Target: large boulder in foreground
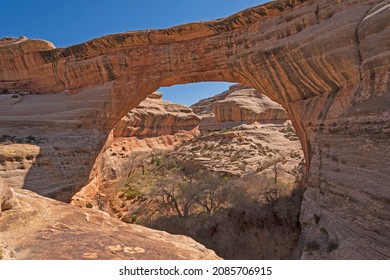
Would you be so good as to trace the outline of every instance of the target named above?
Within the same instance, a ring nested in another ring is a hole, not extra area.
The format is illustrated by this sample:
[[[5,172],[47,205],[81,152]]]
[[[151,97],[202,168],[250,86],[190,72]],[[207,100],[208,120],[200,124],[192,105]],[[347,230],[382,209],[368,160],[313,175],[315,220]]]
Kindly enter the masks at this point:
[[[15,190],[15,195],[22,205],[17,209],[13,209],[3,212],[0,218],[0,259],[50,259],[135,259],[139,260],[162,259],[220,259],[213,251],[207,249],[190,238],[183,236],[173,235],[131,224],[127,224],[111,217],[106,213],[92,209],[83,209],[40,196],[27,190]]]

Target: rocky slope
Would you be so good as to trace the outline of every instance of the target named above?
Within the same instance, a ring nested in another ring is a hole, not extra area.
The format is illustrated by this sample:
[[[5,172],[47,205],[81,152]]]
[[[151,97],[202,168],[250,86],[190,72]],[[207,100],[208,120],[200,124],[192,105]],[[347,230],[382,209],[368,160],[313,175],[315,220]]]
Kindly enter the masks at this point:
[[[294,0],[290,1],[275,1],[243,11],[224,19],[184,25],[162,30],[150,30],[109,35],[67,48],[56,49],[47,41],[21,39],[8,43],[1,41],[0,52],[0,128],[1,134],[18,140],[20,144],[31,135],[39,152],[34,165],[16,187],[29,189],[66,201],[84,185],[98,175],[92,168],[112,129],[121,118],[150,94],[162,86],[201,81],[228,81],[246,84],[267,95],[286,109],[300,139],[307,164],[307,189],[302,206],[301,224],[303,229],[301,237],[304,258],[389,258],[390,252],[389,169],[390,155],[389,134],[390,74],[389,51],[390,33],[389,22],[390,4],[388,0],[354,0],[336,1],[314,0]]]
[[[285,121],[288,119],[287,112],[277,103],[273,101],[268,97],[259,93],[257,90],[241,84],[230,86],[229,90],[210,98],[204,99],[191,106],[195,113],[201,117],[200,130],[216,130],[233,127],[239,124],[248,123],[270,121],[270,120],[274,122],[277,120]]]
[[[212,171],[225,173],[234,176],[243,176],[258,173],[272,173],[275,165],[279,167],[285,172],[290,173],[293,177],[300,172],[298,167],[302,162],[303,158],[303,154],[299,140],[288,122],[285,124],[260,124],[256,122],[250,125],[242,125],[234,127],[230,130],[218,131],[202,134],[194,140],[186,142],[169,154],[181,161],[193,161],[207,169]]]
[[[39,259],[71,259],[75,260],[92,259],[141,259],[145,260],[156,259],[219,259],[214,252],[195,242],[188,237],[171,235],[161,231],[156,231],[139,226],[126,224],[100,211],[89,209],[82,209],[57,201],[42,197],[32,192],[25,190],[16,190],[12,193],[0,178],[0,189],[1,207],[4,211],[0,216],[0,259]],[[6,192],[11,195],[2,196]]]
[[[176,234],[189,235],[197,241],[216,251],[221,257],[229,259],[285,259],[298,258],[293,252],[298,240],[300,230],[297,221],[302,193],[300,182],[303,165],[303,153],[298,139],[288,120],[286,123],[246,124],[220,131],[204,132],[169,151],[142,152],[142,150],[124,145],[118,150],[111,146],[111,153],[106,155],[106,169],[110,171],[111,180],[107,180],[104,186],[93,192],[88,188],[83,188],[82,192],[73,197],[72,203],[79,206],[98,208],[127,223],[134,223]],[[206,192],[202,187],[207,185],[212,196],[209,201],[218,201],[211,217],[204,213],[197,200],[192,201],[185,186],[190,181],[192,193],[196,188],[198,196],[204,196]],[[160,191],[160,183],[168,188],[173,185],[179,210],[183,212],[189,210],[185,219],[178,218],[178,213]],[[181,170],[188,170],[191,174],[184,175]],[[248,240],[252,240],[250,246],[246,246]],[[185,209],[186,202],[191,206]],[[203,172],[199,177],[197,172]],[[140,141],[149,140],[145,138]]]

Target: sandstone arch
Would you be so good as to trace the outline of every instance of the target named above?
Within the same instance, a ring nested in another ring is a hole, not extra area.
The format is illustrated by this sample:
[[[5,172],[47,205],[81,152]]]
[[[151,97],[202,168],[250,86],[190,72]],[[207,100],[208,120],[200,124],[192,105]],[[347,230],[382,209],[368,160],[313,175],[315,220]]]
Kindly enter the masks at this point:
[[[243,11],[225,19],[179,26],[164,30],[151,30],[110,35],[63,49],[56,49],[48,42],[21,38],[17,40],[2,40],[0,44],[0,87],[5,94],[0,95],[0,134],[15,136],[17,144],[26,145],[25,139],[31,135],[39,149],[32,157],[33,165],[22,185],[43,194],[65,200],[88,180],[88,175],[99,152],[103,147],[111,129],[120,118],[149,94],[162,86],[201,81],[223,81],[240,82],[254,87],[286,108],[299,134],[307,162],[307,191],[303,202],[301,220],[304,257],[317,258],[388,258],[390,254],[389,172],[390,152],[389,147],[390,63],[390,1],[372,0],[362,1],[286,0],[274,2]],[[20,181],[11,179],[4,168],[0,173],[11,186],[22,187]],[[306,245],[316,243],[313,249]],[[98,168],[92,172],[94,178]]]

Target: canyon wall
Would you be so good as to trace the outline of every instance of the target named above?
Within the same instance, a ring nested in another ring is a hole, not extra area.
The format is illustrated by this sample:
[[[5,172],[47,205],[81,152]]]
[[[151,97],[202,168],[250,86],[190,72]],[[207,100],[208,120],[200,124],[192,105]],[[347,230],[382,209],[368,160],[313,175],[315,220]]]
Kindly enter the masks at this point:
[[[183,105],[171,103],[171,102],[162,100],[162,93],[153,93],[145,100],[140,103],[136,108],[132,110],[121,119],[115,127],[113,133],[115,137],[130,137],[135,136],[138,138],[149,138],[164,135],[172,135],[182,130],[187,131],[195,129],[200,124],[200,118],[192,112],[191,108]]]
[[[390,258],[390,252],[390,176],[389,168],[390,156],[390,73],[390,0],[346,0],[342,1],[308,0],[286,1],[276,1],[246,10],[224,19],[178,26],[169,29],[132,32],[109,35],[67,48],[56,49],[48,42],[23,38],[16,40],[1,40],[0,47],[0,135],[6,140],[1,146],[11,155],[1,159],[0,174],[13,187],[26,188],[51,197],[66,200],[87,182],[96,157],[104,147],[111,130],[121,118],[150,94],[162,86],[202,81],[223,81],[238,82],[253,87],[285,108],[300,138],[307,162],[306,177],[307,190],[302,205],[300,221],[302,228],[301,242],[302,258]],[[16,182],[8,175],[9,166],[18,166],[29,160],[34,163],[30,169],[12,170],[21,178]],[[23,156],[13,156],[9,149],[22,147],[18,145],[32,145]]]
[[[230,128],[244,123],[249,124],[256,122],[279,121],[286,121],[288,117],[287,113],[280,104],[273,101],[265,95],[259,93],[256,89],[240,84],[232,85],[227,91],[212,97],[201,100],[191,106],[195,113],[199,115],[201,119],[199,126],[200,130],[219,130],[225,128]]]

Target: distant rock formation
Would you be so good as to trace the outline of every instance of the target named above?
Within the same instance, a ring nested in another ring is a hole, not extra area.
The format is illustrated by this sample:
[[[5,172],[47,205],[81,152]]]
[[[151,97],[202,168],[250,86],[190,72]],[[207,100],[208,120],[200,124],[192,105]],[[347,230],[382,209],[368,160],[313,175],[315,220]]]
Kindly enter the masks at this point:
[[[162,100],[162,93],[153,93],[143,101],[134,109],[129,112],[126,116],[121,119],[114,129],[114,137],[128,137],[135,136],[138,138],[149,138],[164,135],[172,135],[180,131],[188,131],[192,130],[198,126],[200,122],[200,118],[192,112],[191,108],[183,105],[171,103],[171,102]]]
[[[201,116],[200,130],[213,130],[230,127],[246,123],[246,124],[250,124],[254,122],[275,121],[279,120],[284,121],[288,119],[287,111],[279,104],[273,101],[268,97],[259,93],[256,89],[240,84],[230,86],[229,90],[210,98],[204,99],[191,106],[195,113]]]
[[[91,209],[82,209],[60,202],[45,198],[26,190],[15,190],[15,195],[23,206],[14,211],[5,211],[0,218],[0,259],[35,259],[42,260],[71,259],[75,260],[92,259],[102,260],[107,259],[136,259],[140,260],[161,259],[220,259],[215,253],[185,236],[173,235],[139,226],[127,224],[111,217],[107,213]],[[2,185],[0,180],[0,194],[2,189]]]
[[[226,81],[246,84],[267,95],[285,108],[300,139],[307,163],[305,183],[308,187],[303,200],[300,221],[302,228],[301,242],[302,258],[333,258],[388,259],[390,255],[389,171],[390,153],[390,71],[389,54],[390,28],[390,4],[388,0],[352,0],[338,1],[316,0],[275,1],[249,9],[223,19],[177,26],[169,29],[128,32],[104,36],[84,43],[64,48],[56,48],[46,41],[22,39],[0,44],[0,93],[5,94],[5,102],[0,102],[0,134],[21,140],[33,137],[39,153],[34,159],[34,163],[16,187],[29,189],[67,202],[83,186],[95,178],[96,173],[91,172],[100,153],[107,145],[108,136],[119,120],[152,92],[163,86],[203,81]],[[2,166],[0,174],[8,183],[7,173]]]

